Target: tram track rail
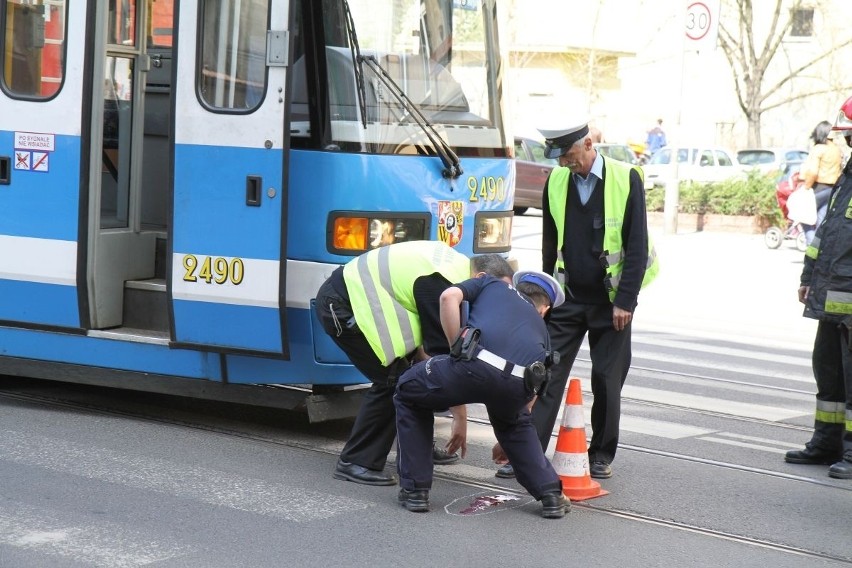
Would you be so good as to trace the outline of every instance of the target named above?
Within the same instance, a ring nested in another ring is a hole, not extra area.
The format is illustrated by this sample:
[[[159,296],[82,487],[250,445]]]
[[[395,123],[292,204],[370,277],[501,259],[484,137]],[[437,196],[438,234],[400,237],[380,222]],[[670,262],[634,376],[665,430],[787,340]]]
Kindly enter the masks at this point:
[[[212,433],[217,435],[329,455],[337,455],[336,451],[311,443],[273,437],[205,423],[167,417],[144,412],[118,409],[92,403],[87,403],[50,396],[5,391],[0,387],[0,399],[12,400],[45,406],[87,411],[103,415],[115,416]],[[652,525],[774,551],[797,556],[804,559],[825,560],[852,567],[852,556],[843,556],[701,526],[694,525],[645,513],[630,511],[589,502],[574,502],[572,508],[593,514],[604,515],[629,521]],[[847,488],[815,479],[681,454],[632,445],[619,444],[622,449],[732,470],[748,472],[790,481],[811,483],[842,491],[852,491],[852,487]],[[505,486],[435,470],[435,478],[484,491],[495,491],[507,494],[521,496],[526,494]],[[490,426],[487,420],[469,418],[468,422]]]

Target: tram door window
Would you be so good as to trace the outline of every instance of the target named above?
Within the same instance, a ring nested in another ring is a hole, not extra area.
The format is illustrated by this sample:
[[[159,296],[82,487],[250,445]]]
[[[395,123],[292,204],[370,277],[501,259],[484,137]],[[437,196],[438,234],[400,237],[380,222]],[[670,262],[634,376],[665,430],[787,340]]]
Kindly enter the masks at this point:
[[[199,79],[199,93],[206,104],[215,109],[251,111],[261,103],[265,88],[266,72],[266,32],[269,0],[221,0],[203,2]]]
[[[50,98],[59,91],[64,74],[64,63],[66,0],[44,0],[40,5],[26,0],[9,0],[5,3],[5,28],[0,35],[3,43],[1,66],[3,87],[10,95],[31,98]]]
[[[105,65],[103,138],[102,155],[104,175],[102,175],[100,216],[102,229],[128,227],[129,216],[130,174],[131,144],[132,124],[134,60],[127,57],[107,56]]]
[[[107,52],[104,69],[104,89],[101,209],[101,229],[131,227],[131,207],[134,190],[138,193],[138,229],[158,232],[163,240],[167,229],[169,186],[169,144],[171,103],[172,43],[174,12],[174,0],[139,0],[123,0],[110,3],[107,21]],[[132,178],[134,133],[142,129],[141,149],[139,173],[136,180]],[[137,75],[134,65],[140,56],[148,62],[145,71]],[[145,18],[142,26],[137,25],[137,18]],[[133,124],[134,114],[140,123],[138,127]],[[140,93],[136,92],[136,80],[140,82]],[[139,41],[139,35],[144,33],[144,41]],[[159,275],[164,278],[164,266]]]
[[[170,151],[169,143],[171,114],[174,0],[149,0],[145,30],[147,54],[150,58],[150,67],[145,77],[144,90],[145,108],[144,113],[143,136],[141,210],[141,228],[149,230],[160,231],[162,236],[159,242],[164,246],[169,207],[170,172],[168,167]],[[158,254],[157,278],[165,278],[164,247],[160,246],[164,254]]]

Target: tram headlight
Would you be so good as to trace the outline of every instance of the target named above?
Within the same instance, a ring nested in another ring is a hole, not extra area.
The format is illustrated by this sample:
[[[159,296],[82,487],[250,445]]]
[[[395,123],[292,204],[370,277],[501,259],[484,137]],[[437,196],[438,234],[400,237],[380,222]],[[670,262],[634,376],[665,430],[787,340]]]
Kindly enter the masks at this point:
[[[329,219],[329,237],[328,242],[330,251],[340,254],[357,254],[386,245],[401,242],[427,239],[429,234],[429,215],[419,214],[398,213],[391,217],[376,215],[364,216],[363,212],[354,213],[340,212],[332,212]]]
[[[511,232],[513,216],[513,212],[496,212],[486,211],[477,213],[475,219],[475,235],[473,253],[480,253],[506,252],[511,249]]]

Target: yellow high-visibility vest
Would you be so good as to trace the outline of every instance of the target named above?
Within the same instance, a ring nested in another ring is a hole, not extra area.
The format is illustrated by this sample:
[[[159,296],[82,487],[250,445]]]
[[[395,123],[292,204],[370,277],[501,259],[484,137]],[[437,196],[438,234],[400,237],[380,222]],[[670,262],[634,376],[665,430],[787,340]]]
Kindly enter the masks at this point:
[[[439,241],[410,241],[378,248],[363,254],[344,265],[343,276],[354,316],[358,326],[383,365],[387,366],[397,358],[406,356],[422,344],[422,333],[413,292],[414,283],[417,278],[438,272],[453,284],[470,278],[470,259]]]
[[[602,259],[606,272],[605,283],[610,301],[614,301],[623,269],[624,252],[622,238],[622,229],[630,186],[629,180],[630,170],[635,169],[643,179],[641,169],[603,156],[605,172],[604,187],[604,251]],[[565,282],[565,263],[562,249],[564,241],[565,218],[570,170],[564,166],[552,169],[548,184],[548,201],[551,215],[557,227],[557,259],[553,276],[564,286]],[[648,239],[648,259],[641,287],[645,287],[658,275],[659,265],[656,252],[649,234]]]

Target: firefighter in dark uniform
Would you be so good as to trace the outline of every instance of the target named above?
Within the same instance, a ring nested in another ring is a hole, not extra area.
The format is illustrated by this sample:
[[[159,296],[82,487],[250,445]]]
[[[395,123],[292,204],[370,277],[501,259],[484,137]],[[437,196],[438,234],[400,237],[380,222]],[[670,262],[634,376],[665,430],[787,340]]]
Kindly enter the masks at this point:
[[[852,160],[850,160],[830,194],[828,211],[806,252],[799,291],[799,300],[805,304],[804,316],[819,320],[812,355],[813,370],[817,387],[814,429],[813,436],[803,449],[786,452],[785,459],[788,463],[829,465],[828,476],[841,479],[852,479],[852,332],[852,211]],[[848,143],[852,143],[852,98],[848,98],[842,107],[834,127],[835,131],[842,131]]]
[[[434,424],[433,411],[440,409],[470,403],[484,403],[497,440],[515,467],[518,482],[542,503],[542,515],[546,518],[562,518],[569,505],[562,495],[560,479],[542,451],[527,407],[545,382],[549,340],[543,317],[551,307],[560,305],[564,300],[562,289],[552,277],[537,271],[516,274],[516,288],[507,280],[485,275],[462,282],[449,288],[441,295],[440,314],[445,335],[452,344],[450,355],[433,357],[409,369],[400,379],[394,399],[397,411],[398,467],[401,489],[397,500],[410,511],[423,512],[429,510],[429,496],[433,475],[430,450]],[[467,323],[462,329],[460,309],[464,301],[469,307]]]

